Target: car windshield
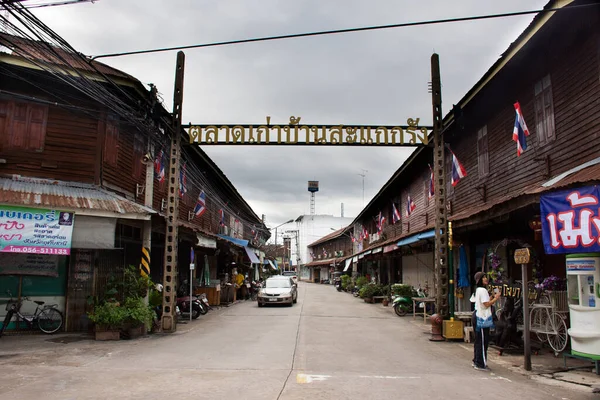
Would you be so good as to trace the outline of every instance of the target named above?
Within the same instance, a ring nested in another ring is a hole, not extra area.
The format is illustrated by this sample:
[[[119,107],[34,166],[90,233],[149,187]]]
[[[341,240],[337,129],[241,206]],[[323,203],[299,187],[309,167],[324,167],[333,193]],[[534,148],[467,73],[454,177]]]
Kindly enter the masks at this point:
[[[287,279],[274,279],[270,280],[266,280],[266,288],[290,288],[291,286],[290,281]]]

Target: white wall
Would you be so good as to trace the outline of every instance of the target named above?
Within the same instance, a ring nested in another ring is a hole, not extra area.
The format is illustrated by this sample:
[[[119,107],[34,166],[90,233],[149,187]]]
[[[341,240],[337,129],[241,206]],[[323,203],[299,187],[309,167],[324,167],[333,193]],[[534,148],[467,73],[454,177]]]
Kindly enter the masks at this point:
[[[332,215],[302,215],[295,228],[299,231],[298,236],[300,246],[300,263],[305,264],[311,261],[308,249],[308,245],[327,235],[333,233],[332,229],[337,230],[345,227],[352,223],[354,217],[336,217]],[[293,263],[296,264],[296,249],[295,242],[293,239],[292,244],[292,255]]]

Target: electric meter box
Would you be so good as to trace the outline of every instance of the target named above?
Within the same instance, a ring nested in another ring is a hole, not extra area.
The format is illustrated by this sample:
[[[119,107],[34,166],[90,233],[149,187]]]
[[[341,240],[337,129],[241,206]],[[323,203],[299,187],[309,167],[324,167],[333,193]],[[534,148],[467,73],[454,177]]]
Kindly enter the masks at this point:
[[[582,253],[566,255],[567,284],[570,318],[570,328],[568,332],[571,338],[571,348],[574,355],[600,360],[600,253]]]

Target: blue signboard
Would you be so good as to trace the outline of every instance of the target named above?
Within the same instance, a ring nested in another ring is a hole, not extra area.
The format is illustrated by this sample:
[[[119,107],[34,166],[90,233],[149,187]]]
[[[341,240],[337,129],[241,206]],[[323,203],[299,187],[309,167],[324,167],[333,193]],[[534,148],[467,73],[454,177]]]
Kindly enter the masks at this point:
[[[581,253],[600,252],[600,211],[599,206],[600,190],[596,185],[580,188],[551,193],[542,196],[540,200],[541,215],[543,242],[546,254]]]

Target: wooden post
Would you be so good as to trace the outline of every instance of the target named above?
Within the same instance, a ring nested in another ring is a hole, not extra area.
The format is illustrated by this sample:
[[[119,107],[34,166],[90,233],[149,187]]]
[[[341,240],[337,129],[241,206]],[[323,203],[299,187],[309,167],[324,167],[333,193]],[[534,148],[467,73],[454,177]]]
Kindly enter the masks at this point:
[[[529,294],[527,284],[527,265],[530,260],[529,248],[515,249],[514,258],[516,264],[521,264],[522,274],[522,279],[523,323],[524,359],[524,369],[527,371],[531,371],[531,357],[530,334],[530,322],[528,298]]]

